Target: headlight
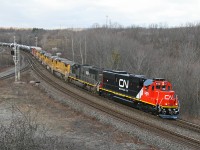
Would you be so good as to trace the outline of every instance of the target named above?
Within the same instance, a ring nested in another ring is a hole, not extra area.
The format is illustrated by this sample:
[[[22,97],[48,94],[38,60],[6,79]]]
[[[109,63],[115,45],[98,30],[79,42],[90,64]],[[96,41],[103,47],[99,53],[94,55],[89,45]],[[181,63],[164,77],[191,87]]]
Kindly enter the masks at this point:
[[[169,110],[169,114],[171,114],[172,116],[173,112],[171,108],[167,109]]]
[[[162,114],[166,114],[166,110],[164,108],[162,111]]]

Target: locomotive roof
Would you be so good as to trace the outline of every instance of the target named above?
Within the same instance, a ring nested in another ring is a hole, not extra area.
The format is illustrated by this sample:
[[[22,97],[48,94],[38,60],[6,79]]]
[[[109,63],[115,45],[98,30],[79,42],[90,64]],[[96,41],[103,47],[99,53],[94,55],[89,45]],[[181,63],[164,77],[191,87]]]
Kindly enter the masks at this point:
[[[62,61],[63,63],[72,65],[76,64],[72,61],[68,60],[69,61],[65,60],[67,61]]]
[[[57,56],[55,59],[55,60],[64,61],[68,61],[68,59],[62,58]]]
[[[40,47],[30,46],[30,48],[33,48],[37,50],[42,50],[42,48]]]
[[[83,66],[81,67],[88,68],[92,68],[94,66],[91,65],[85,64],[80,66]]]
[[[57,61],[63,62],[64,64],[68,64],[72,65],[76,64],[74,62],[69,60],[65,58],[61,58],[57,56],[51,56],[51,59],[53,59]]]
[[[43,50],[38,50],[39,53],[44,54],[47,52]]]
[[[125,71],[121,71],[115,70],[104,70],[104,72],[108,72],[118,74],[129,74]]]
[[[51,59],[55,59],[59,56],[51,56]]]
[[[145,78],[145,75],[136,75],[130,74],[133,75],[135,77],[141,78]]]
[[[137,75],[128,73],[125,71],[109,70],[104,70],[104,72],[110,73],[117,74],[129,77],[129,76],[133,77],[144,78],[146,77],[143,75]]]
[[[52,56],[51,53],[45,53],[44,55],[48,57],[51,57]]]
[[[165,81],[165,79],[163,78],[153,78],[154,81]]]
[[[102,71],[104,69],[100,68],[96,67],[97,66],[92,66],[92,69],[98,70]]]
[[[152,79],[148,79],[144,82],[144,86],[148,86],[152,84],[153,82],[153,80]]]

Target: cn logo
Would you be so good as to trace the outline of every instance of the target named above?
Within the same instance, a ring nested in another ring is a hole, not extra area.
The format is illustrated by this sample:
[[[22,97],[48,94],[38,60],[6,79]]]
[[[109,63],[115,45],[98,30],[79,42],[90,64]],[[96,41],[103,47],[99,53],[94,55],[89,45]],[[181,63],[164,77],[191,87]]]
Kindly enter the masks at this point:
[[[145,92],[145,95],[148,96],[149,96],[149,92]]]
[[[172,99],[174,97],[171,95],[165,95],[165,99],[168,100]]]
[[[129,84],[129,80],[127,80],[127,81],[123,79],[119,79],[119,87],[124,88],[128,88]]]

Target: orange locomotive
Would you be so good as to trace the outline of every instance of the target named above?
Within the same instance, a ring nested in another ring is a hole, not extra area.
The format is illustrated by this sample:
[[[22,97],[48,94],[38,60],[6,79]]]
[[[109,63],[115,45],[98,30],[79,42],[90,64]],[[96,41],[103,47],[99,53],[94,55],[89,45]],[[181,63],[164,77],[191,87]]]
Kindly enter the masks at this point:
[[[178,117],[179,111],[179,105],[177,96],[175,96],[175,92],[172,90],[172,86],[171,83],[161,78],[150,79],[146,79],[143,75],[135,75],[127,73],[128,72],[121,71],[105,70],[107,71],[103,71],[103,77],[99,90],[99,94],[107,97],[116,99],[121,102],[131,104],[131,106],[133,106],[143,110],[151,112],[156,114],[163,118],[171,118],[175,119]]]
[[[177,118],[177,116],[179,113],[178,98],[175,94],[175,93],[172,89],[172,84],[164,79],[158,78],[154,78],[156,79],[150,80],[150,82],[147,84],[147,82],[148,80],[144,82],[143,93],[143,94],[140,99],[146,102],[155,107],[156,112],[162,117],[165,118]]]

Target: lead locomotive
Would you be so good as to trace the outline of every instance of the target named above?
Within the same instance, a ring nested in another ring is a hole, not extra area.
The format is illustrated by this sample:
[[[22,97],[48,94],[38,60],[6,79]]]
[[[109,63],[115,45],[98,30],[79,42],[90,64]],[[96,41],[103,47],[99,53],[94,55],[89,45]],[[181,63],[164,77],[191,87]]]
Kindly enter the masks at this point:
[[[127,73],[128,72],[121,71],[105,70],[107,71],[103,71],[103,78],[100,85],[99,92],[100,95],[106,96],[110,98],[114,98],[117,99],[122,102],[126,103],[143,110],[151,112],[158,115],[163,118],[171,118],[176,119],[179,113],[179,105],[177,96],[175,96],[175,92],[172,90],[172,86],[171,83],[162,78],[148,79],[146,78],[142,75],[135,75]]]

